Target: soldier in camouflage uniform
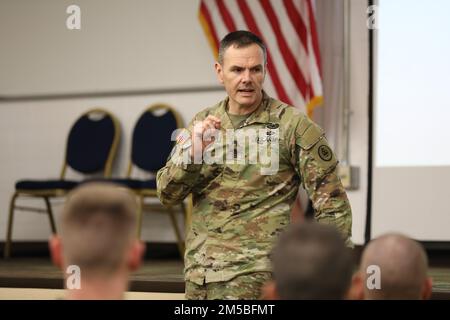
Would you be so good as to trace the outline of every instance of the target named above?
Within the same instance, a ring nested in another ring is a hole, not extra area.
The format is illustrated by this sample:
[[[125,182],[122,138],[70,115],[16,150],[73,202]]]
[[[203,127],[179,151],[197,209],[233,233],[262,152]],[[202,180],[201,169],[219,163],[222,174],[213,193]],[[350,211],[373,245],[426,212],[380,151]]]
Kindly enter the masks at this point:
[[[262,89],[266,67],[266,53],[264,45],[258,37],[247,31],[237,31],[229,34],[221,42],[218,61],[215,65],[219,80],[223,83],[228,95],[226,99],[196,115],[187,128],[177,139],[177,143],[167,164],[157,173],[157,184],[158,196],[163,204],[172,205],[179,203],[192,192],[193,198],[193,208],[192,221],[186,239],[185,265],[186,299],[259,299],[261,286],[272,276],[269,254],[278,235],[290,222],[290,213],[300,185],[306,190],[314,205],[316,221],[335,225],[351,247],[351,209],[344,189],[336,172],[337,161],[325,138],[323,130],[297,109],[282,102],[269,97]],[[245,164],[227,161],[207,164],[195,161],[196,157],[212,148],[218,150],[234,144],[234,156],[239,144],[221,139],[201,140],[207,132],[225,133],[231,130],[249,136],[248,144],[243,147]],[[268,170],[266,163],[254,162],[249,155],[252,144],[271,146],[271,155],[277,154],[276,170]]]

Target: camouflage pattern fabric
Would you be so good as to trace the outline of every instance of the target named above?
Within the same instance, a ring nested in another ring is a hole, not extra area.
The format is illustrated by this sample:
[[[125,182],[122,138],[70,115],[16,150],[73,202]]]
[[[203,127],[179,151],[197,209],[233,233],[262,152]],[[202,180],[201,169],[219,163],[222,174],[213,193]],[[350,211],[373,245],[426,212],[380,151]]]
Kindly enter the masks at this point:
[[[279,161],[276,173],[264,175],[260,173],[264,164],[250,164],[248,160],[249,146],[245,148],[247,164],[187,164],[181,161],[195,121],[203,121],[209,114],[221,119],[221,130],[234,129],[226,110],[228,98],[214,106],[197,114],[175,146],[170,158],[165,167],[157,172],[157,192],[159,198],[164,205],[180,204],[187,195],[193,193],[193,206],[192,222],[186,237],[185,266],[185,279],[199,285],[205,283],[227,281],[237,276],[254,272],[271,272],[269,254],[278,235],[290,223],[290,213],[300,185],[306,190],[313,203],[316,221],[335,225],[341,231],[349,246],[352,246],[351,237],[352,214],[346,193],[336,172],[337,160],[326,139],[323,130],[297,109],[269,97],[264,93],[261,105],[235,132],[257,129],[267,133],[267,144],[275,143],[278,149]],[[271,141],[269,137],[277,129],[278,138]],[[249,142],[259,144],[260,140]]]
[[[261,289],[265,283],[272,279],[272,275],[268,272],[258,272],[254,273],[248,274],[238,276],[226,282],[218,282],[206,283],[202,285],[199,285],[189,281],[186,282],[186,299],[193,300],[206,300],[204,299],[213,300],[217,299],[226,300],[256,300],[261,298]]]

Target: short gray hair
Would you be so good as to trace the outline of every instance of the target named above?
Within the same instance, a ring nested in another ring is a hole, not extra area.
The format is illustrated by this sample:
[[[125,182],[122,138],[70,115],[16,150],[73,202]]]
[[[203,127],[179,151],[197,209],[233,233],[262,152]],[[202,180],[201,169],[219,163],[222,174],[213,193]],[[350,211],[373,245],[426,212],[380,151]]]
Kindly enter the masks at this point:
[[[137,218],[137,203],[135,195],[126,188],[110,183],[91,182],[82,185],[69,193],[63,209],[61,224],[61,239],[63,247],[63,254],[67,264],[77,265],[82,268],[85,274],[113,274],[125,259],[125,255],[133,240],[137,238],[136,232]]]
[[[232,45],[238,48],[247,47],[252,44],[256,44],[262,49],[264,58],[264,65],[267,61],[267,50],[265,45],[261,39],[256,35],[249,31],[239,30],[240,31],[235,31],[228,34],[221,40],[219,48],[218,59],[219,64],[223,65],[223,60],[225,51]]]

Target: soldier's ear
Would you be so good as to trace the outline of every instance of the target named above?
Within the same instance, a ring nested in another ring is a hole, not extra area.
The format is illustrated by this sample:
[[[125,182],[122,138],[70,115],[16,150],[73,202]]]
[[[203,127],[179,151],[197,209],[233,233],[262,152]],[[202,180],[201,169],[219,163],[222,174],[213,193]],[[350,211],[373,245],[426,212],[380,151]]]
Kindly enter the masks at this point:
[[[146,247],[145,243],[141,241],[136,239],[137,240],[134,240],[129,250],[128,255],[128,259],[127,264],[130,271],[135,271],[140,267],[146,248]]]
[[[215,68],[216,74],[218,79],[221,84],[224,84],[223,77],[223,69],[222,65],[218,62],[215,63]]]
[[[50,253],[53,264],[62,270],[63,268],[62,247],[62,245],[60,237],[56,235],[52,235],[48,241]]]
[[[364,298],[364,280],[360,272],[357,272],[353,275],[350,287],[347,294],[347,299],[352,300],[363,300]]]
[[[432,292],[432,281],[431,277],[427,277],[427,278],[424,283],[423,289],[422,290],[422,294],[421,298],[424,300],[428,300],[431,298]]]
[[[276,287],[275,281],[271,280],[264,285],[261,290],[261,299],[264,300],[279,300],[279,297],[277,292]]]

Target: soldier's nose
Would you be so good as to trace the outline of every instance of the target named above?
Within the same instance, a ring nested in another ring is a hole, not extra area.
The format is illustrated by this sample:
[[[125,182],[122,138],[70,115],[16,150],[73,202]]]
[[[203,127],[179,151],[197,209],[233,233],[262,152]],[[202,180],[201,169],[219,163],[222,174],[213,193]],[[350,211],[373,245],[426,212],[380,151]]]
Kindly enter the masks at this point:
[[[247,70],[243,73],[242,77],[242,81],[243,83],[247,83],[251,81],[250,72],[251,71]]]

